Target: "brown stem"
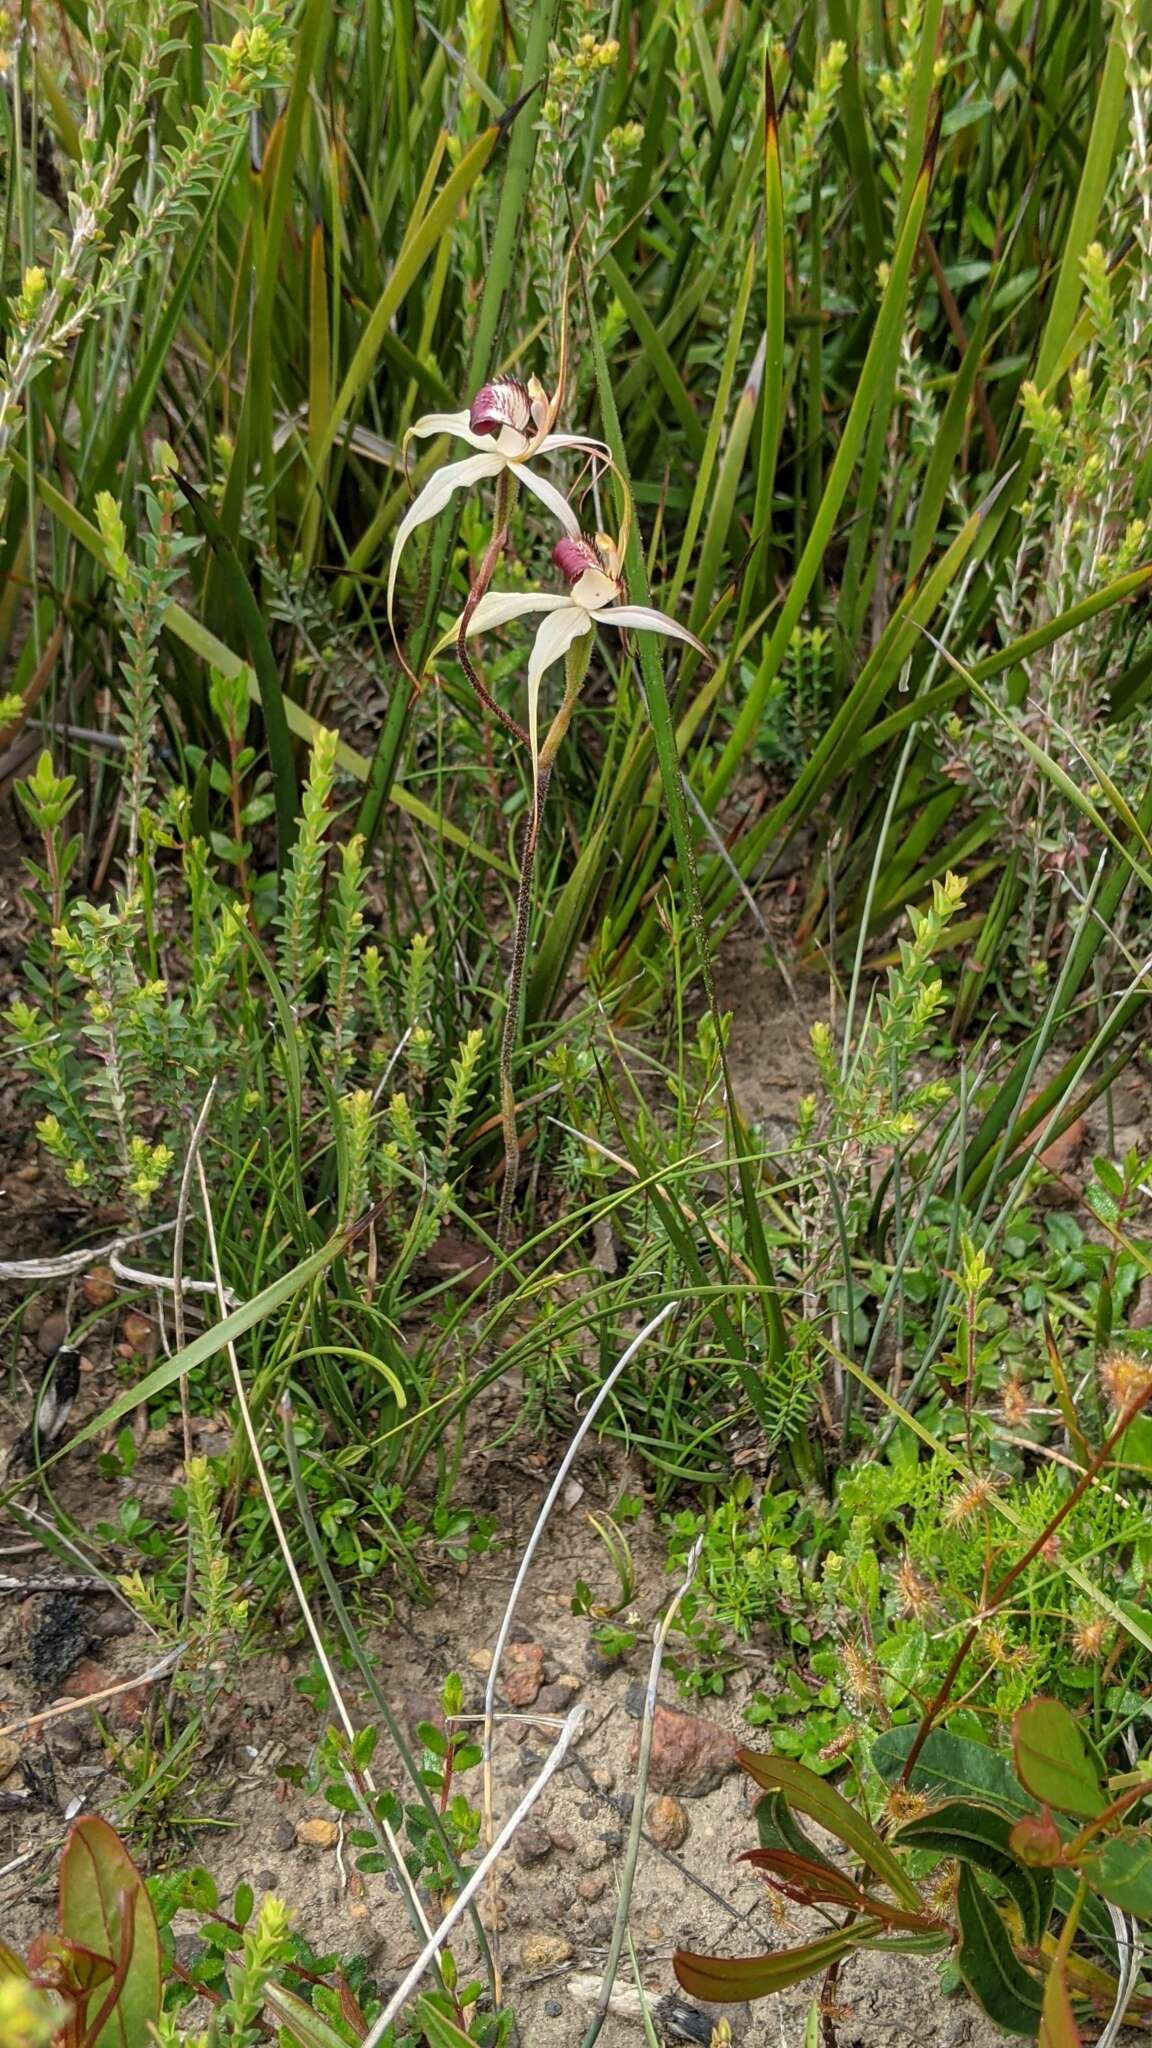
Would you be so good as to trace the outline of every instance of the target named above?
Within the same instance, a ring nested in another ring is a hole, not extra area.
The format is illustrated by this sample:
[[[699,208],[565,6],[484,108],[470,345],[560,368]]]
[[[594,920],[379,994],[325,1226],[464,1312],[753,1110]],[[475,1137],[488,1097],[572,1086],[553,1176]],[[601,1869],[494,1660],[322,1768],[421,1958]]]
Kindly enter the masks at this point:
[[[957,1678],[983,1623],[1003,1602],[1012,1587],[1038,1555],[1091,1487],[1122,1437],[1150,1398],[1146,1386],[1126,1405],[1105,1442],[1066,1499],[1031,1545],[998,1583],[982,1606],[981,1618],[969,1627],[947,1669],[940,1687],[924,1716],[902,1771],[900,1782],[906,1785],[927,1739],[950,1697]]]
[[[967,353],[968,338],[957,302],[948,283],[941,260],[931,235],[924,230],[921,239],[945,314],[961,357]],[[1000,440],[990,408],[984,383],[977,374],[973,384],[973,401],[982,426],[989,463],[995,464],[999,457]]]

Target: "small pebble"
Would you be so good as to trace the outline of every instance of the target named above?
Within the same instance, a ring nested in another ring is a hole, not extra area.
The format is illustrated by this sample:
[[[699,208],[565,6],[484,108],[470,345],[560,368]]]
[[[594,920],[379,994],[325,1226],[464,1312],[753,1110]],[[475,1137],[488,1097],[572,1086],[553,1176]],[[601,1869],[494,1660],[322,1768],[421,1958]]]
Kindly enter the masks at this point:
[[[253,1881],[254,1887],[258,1890],[263,1891],[274,1890],[278,1880],[275,1872],[270,1869],[265,1869],[255,1874]]]
[[[600,1868],[608,1858],[609,1851],[603,1840],[594,1838],[580,1842],[576,1851],[577,1860],[584,1869],[590,1871]]]
[[[650,1803],[646,1817],[647,1833],[658,1848],[670,1852],[678,1850],[686,1840],[689,1830],[688,1816],[681,1802],[671,1795],[662,1795]]]
[[[519,1948],[520,1961],[525,1971],[533,1973],[558,1967],[570,1960],[573,1953],[572,1943],[565,1936],[547,1933],[537,1933],[525,1937]]]
[[[52,1753],[56,1761],[66,1766],[76,1763],[83,1754],[87,1745],[85,1725],[79,1719],[61,1722],[51,1740]]]
[[[339,1838],[338,1823],[323,1817],[309,1817],[298,1822],[295,1831],[295,1840],[299,1845],[324,1850],[334,1849]]]
[[[295,1846],[296,1837],[294,1825],[289,1820],[282,1820],[276,1823],[272,1831],[272,1839],[273,1845],[278,1851],[287,1852]]]
[[[588,1903],[594,1903],[602,1897],[607,1887],[608,1881],[607,1873],[600,1871],[588,1873],[578,1881],[577,1891],[579,1898]]]
[[[553,1843],[551,1836],[541,1824],[529,1820],[517,1832],[514,1844],[514,1853],[516,1861],[521,1867],[526,1868],[542,1863],[552,1853]]]
[[[581,1689],[581,1681],[572,1674],[566,1674],[542,1687],[536,1696],[535,1704],[540,1711],[550,1714],[564,1714],[573,1704]]]
[[[37,1347],[42,1357],[51,1358],[66,1343],[68,1335],[68,1319],[61,1313],[55,1313],[46,1317],[37,1332]]]

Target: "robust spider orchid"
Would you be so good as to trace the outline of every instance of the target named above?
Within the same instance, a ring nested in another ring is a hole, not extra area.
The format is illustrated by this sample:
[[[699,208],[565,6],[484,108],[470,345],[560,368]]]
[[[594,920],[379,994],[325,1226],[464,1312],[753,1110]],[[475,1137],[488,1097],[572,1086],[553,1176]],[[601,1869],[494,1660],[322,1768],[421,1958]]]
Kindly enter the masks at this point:
[[[402,553],[414,531],[444,510],[454,493],[490,478],[500,478],[505,488],[499,493],[494,538],[502,545],[507,516],[508,483],[521,482],[554,516],[567,535],[576,540],[580,531],[578,518],[563,492],[531,466],[534,456],[578,449],[608,467],[610,458],[604,443],[581,435],[560,434],[553,431],[560,407],[564,367],[551,396],[534,376],[526,384],[511,376],[498,376],[478,390],[467,412],[424,415],[408,430],[411,437],[450,434],[482,452],[438,468],[414,500],[397,529],[392,548],[387,583],[387,613],[394,640],[393,608],[395,585]]]
[[[622,547],[601,533],[596,538],[567,534],[555,546],[552,559],[569,583],[568,595],[540,591],[487,593],[442,636],[433,652],[440,653],[463,633],[469,638],[531,614],[546,613],[535,638],[527,669],[529,730],[535,778],[539,780],[539,698],[542,681],[549,668],[562,659],[582,636],[590,636],[596,626],[649,631],[686,643],[709,660],[708,651],[694,634],[658,608],[623,603]]]

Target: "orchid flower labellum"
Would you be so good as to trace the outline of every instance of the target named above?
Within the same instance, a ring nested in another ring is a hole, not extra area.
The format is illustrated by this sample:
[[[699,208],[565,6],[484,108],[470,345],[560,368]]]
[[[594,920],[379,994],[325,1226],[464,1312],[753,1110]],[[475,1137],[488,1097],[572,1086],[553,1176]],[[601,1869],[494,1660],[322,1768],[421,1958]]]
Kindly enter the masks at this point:
[[[480,598],[465,626],[468,638],[534,613],[547,614],[538,629],[527,668],[529,728],[534,769],[539,759],[539,694],[544,675],[583,636],[590,635],[596,626],[649,631],[686,643],[709,660],[708,651],[692,632],[657,608],[623,603],[622,551],[606,534],[592,538],[568,534],[555,545],[552,559],[570,585],[568,596],[540,591],[489,593]],[[457,640],[462,621],[458,619],[437,643],[435,655]]]
[[[454,493],[507,472],[542,503],[571,538],[579,535],[579,521],[562,490],[530,466],[534,456],[577,449],[607,465],[610,459],[604,444],[589,437],[552,432],[560,405],[561,385],[550,396],[535,376],[525,384],[512,376],[498,376],[478,390],[468,410],[457,413],[430,413],[417,420],[408,431],[411,437],[449,434],[481,452],[437,469],[412,503],[398,527],[392,547],[387,584],[387,614],[394,638],[393,605],[396,579],[403,550],[414,531],[443,512]]]

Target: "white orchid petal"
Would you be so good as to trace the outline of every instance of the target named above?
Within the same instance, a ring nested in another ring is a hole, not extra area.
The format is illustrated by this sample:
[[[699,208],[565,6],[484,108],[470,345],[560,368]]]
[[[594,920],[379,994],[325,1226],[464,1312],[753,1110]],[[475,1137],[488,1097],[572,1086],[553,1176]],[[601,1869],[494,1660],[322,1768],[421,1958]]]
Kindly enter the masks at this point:
[[[542,679],[548,668],[561,659],[576,639],[592,631],[594,616],[564,598],[560,608],[544,621],[538,629],[528,665],[528,720],[533,772],[534,800],[538,800],[539,741],[538,724],[539,695]]]
[[[669,616],[654,608],[642,606],[611,606],[597,612],[595,618],[597,623],[611,625],[623,630],[632,628],[654,632],[690,645],[706,658],[712,660],[708,650],[696,636]]]
[[[489,592],[480,599],[469,622],[467,637],[491,630],[529,614],[554,611],[566,607],[570,601],[567,597],[553,593],[535,592],[509,593]],[[437,642],[431,653],[434,657],[458,639],[460,625],[459,617]]]
[[[482,436],[471,429],[469,411],[447,414],[431,413],[416,420],[407,431],[410,437],[424,438],[440,434],[450,435],[463,440],[477,450],[491,452],[494,444],[492,435]]]
[[[564,494],[554,484],[543,478],[525,463],[513,463],[512,474],[548,508],[571,538],[578,537],[580,530],[579,520]]]
[[[475,455],[437,470],[408,509],[397,530],[392,546],[387,583],[387,618],[392,628],[395,583],[402,552],[412,533],[422,524],[436,517],[448,503],[454,492],[495,475],[504,467],[503,458],[491,454]]]

